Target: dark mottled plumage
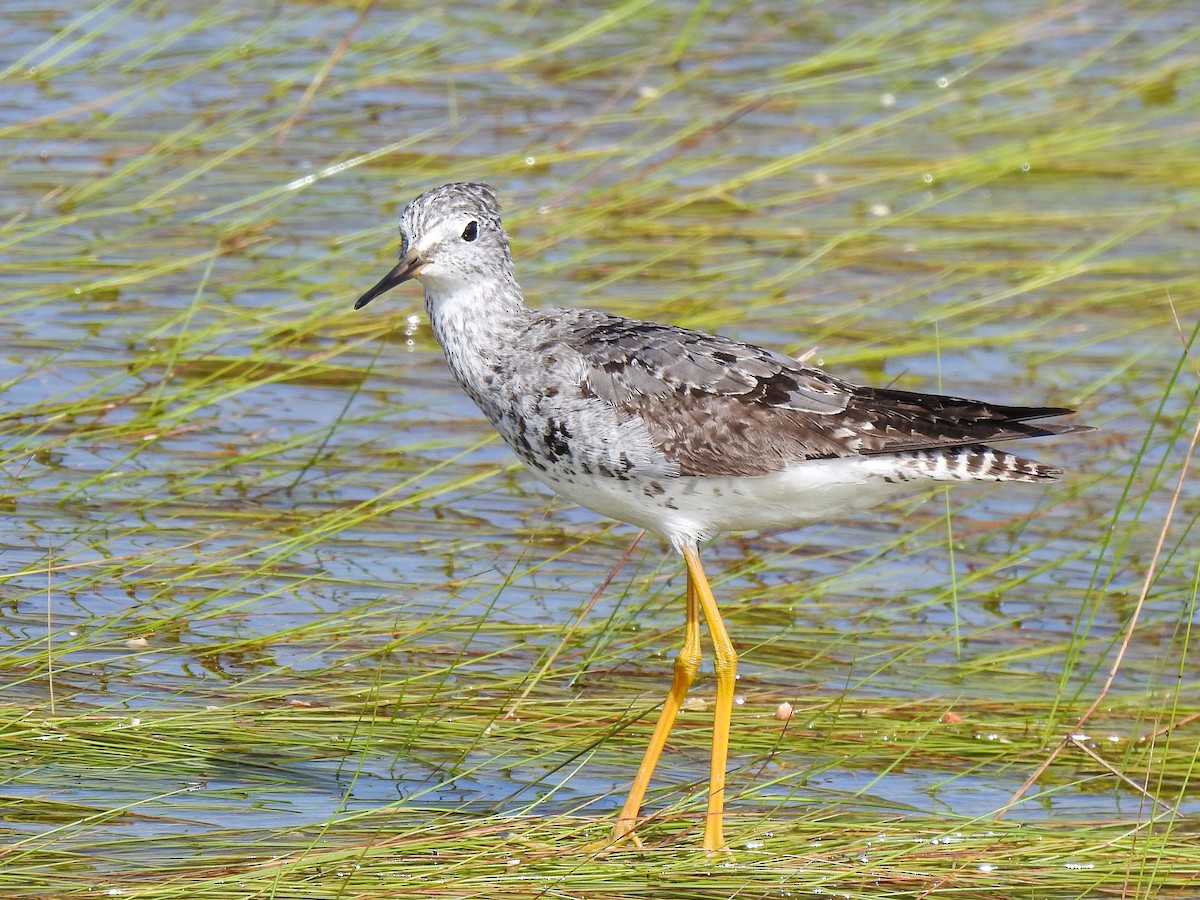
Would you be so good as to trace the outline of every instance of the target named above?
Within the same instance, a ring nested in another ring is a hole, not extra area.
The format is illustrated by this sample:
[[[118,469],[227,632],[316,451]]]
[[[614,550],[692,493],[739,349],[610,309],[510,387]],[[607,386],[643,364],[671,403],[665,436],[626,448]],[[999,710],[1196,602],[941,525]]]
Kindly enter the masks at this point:
[[[936,449],[1076,432],[1087,428],[1067,423],[1026,424],[1030,420],[1070,414],[1070,409],[1046,407],[1014,407],[946,396],[857,386],[767,349],[697,331],[597,314],[598,324],[576,330],[570,343],[591,363],[582,390],[645,422],[658,449],[679,464],[681,475],[764,476],[800,460]],[[1062,471],[1046,466],[1047,476]]]

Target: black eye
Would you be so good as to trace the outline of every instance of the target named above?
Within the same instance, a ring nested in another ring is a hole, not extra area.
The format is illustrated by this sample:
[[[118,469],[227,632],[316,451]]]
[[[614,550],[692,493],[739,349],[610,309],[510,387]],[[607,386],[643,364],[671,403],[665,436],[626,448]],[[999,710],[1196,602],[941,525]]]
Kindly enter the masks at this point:
[[[462,233],[462,239],[468,242],[472,242],[476,240],[478,236],[478,223],[475,221],[470,221],[464,229]]]

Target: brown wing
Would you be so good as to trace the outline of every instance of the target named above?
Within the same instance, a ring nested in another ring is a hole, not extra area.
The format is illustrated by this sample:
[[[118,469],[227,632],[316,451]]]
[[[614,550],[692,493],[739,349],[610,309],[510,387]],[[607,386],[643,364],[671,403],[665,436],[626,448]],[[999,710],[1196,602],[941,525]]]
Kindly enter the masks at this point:
[[[1026,420],[1069,414],[1071,409],[1012,407],[953,397],[857,386],[763,348],[691,330],[599,315],[592,326],[574,330],[570,342],[588,362],[582,385],[586,394],[607,400],[624,416],[641,418],[661,452],[677,462],[682,475],[752,476],[769,474],[790,463],[806,459],[892,453],[1059,434],[1090,429],[1065,423],[1027,424]]]

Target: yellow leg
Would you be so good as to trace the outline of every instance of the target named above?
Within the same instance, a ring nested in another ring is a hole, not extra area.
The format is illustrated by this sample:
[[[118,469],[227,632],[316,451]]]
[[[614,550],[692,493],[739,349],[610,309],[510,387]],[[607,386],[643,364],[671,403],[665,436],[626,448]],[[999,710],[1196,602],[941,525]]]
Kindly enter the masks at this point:
[[[723,835],[723,814],[728,744],[736,680],[737,657],[700,561],[697,549],[691,546],[683,549],[689,580],[705,617],[714,650],[714,665],[716,688],[709,793],[703,845],[706,852],[729,851]]]
[[[679,709],[698,671],[701,659],[697,598],[691,566],[689,566],[687,581],[687,605],[684,642],[675,662],[673,680],[642,761],[613,831],[612,840],[617,842],[632,834],[652,775],[676,718]]]

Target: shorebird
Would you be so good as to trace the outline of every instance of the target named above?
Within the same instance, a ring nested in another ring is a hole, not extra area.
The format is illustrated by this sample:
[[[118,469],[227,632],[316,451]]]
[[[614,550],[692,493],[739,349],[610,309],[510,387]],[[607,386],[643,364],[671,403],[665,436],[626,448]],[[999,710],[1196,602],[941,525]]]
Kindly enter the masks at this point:
[[[703,848],[710,852],[727,850],[723,822],[727,754],[738,659],[699,559],[700,543],[720,533],[786,527],[840,516],[935,482],[994,481],[1049,482],[1063,470],[992,448],[987,443],[1091,430],[1082,425],[1040,421],[1074,412],[1065,408],[1012,406],[954,397],[856,385],[769,349],[686,328],[620,317],[587,308],[528,308],[517,282],[496,194],[487,184],[453,182],[412,199],[402,214],[400,262],[354,304],[356,309],[412,278],[421,281],[429,321],[453,376],[533,475],[552,490],[589,509],[661,535],[682,555],[686,567],[685,632],[671,684],[637,774],[613,828],[612,843],[634,839],[647,786],[701,660],[699,617],[704,615],[713,649],[716,690],[713,737]]]

